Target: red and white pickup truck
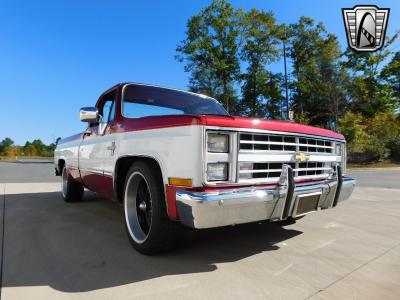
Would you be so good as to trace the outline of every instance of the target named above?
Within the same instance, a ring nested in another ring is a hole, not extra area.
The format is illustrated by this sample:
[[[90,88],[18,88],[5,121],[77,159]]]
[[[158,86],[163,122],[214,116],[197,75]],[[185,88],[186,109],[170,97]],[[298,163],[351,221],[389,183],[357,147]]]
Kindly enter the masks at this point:
[[[182,225],[194,228],[209,228],[264,220],[279,221],[299,217],[311,212],[334,207],[340,202],[349,198],[355,186],[355,181],[344,176],[346,169],[346,143],[342,135],[329,130],[302,125],[287,121],[278,121],[230,116],[215,99],[199,94],[156,86],[132,83],[117,84],[101,95],[95,106],[80,109],[80,120],[89,123],[85,132],[63,139],[58,143],[55,153],[55,174],[62,177],[62,197],[68,202],[81,201],[84,187],[123,204],[128,237],[133,246],[142,253],[154,253],[170,249],[178,240]]]

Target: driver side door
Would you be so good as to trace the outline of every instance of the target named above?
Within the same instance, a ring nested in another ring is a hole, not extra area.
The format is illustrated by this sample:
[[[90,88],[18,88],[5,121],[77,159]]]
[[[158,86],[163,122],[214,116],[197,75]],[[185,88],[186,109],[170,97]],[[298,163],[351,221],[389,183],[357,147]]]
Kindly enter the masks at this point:
[[[105,166],[108,165],[113,158],[114,150],[111,148],[115,147],[115,138],[109,130],[114,121],[115,113],[115,93],[111,93],[103,96],[98,102],[98,110],[101,117],[98,123],[89,126],[80,146],[79,153],[79,167],[84,185],[91,190],[109,198],[113,198],[113,181],[112,172],[104,172]]]

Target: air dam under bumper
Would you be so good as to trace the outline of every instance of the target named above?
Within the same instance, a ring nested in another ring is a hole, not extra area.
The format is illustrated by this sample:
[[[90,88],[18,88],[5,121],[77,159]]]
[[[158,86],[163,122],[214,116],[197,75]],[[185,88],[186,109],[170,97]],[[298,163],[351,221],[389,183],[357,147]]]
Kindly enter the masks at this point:
[[[176,191],[177,208],[179,213],[181,223],[192,228],[210,228],[266,220],[277,221],[286,219],[290,217],[297,217],[315,211],[334,207],[340,202],[349,198],[352,193],[356,183],[354,179],[343,177],[339,165],[334,175],[329,179],[317,183],[295,184],[293,178],[293,171],[290,166],[284,165],[282,174],[277,186],[269,187],[249,187],[208,192],[197,192],[181,190]]]

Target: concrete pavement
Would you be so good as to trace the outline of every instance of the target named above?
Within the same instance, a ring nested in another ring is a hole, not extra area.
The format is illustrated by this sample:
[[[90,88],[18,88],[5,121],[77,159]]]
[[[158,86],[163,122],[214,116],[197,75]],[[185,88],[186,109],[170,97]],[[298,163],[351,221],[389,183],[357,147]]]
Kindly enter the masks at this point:
[[[143,256],[133,250],[126,237],[121,207],[107,200],[97,198],[94,193],[85,193],[85,202],[68,204],[63,202],[58,192],[59,184],[54,182],[38,183],[0,183],[1,209],[4,199],[4,187],[6,200],[2,295],[3,299],[248,299],[399,299],[400,290],[400,186],[393,184],[389,189],[385,182],[368,186],[369,177],[375,183],[384,177],[372,173],[365,177],[361,171],[361,183],[350,200],[333,209],[309,215],[293,224],[263,223],[200,231],[190,231],[184,240],[183,246],[174,252],[152,257]],[[386,176],[400,178],[400,171]]]
[[[363,170],[355,169],[349,170],[349,175],[357,179],[357,187],[368,187],[387,188],[392,189],[390,188],[400,189],[400,168],[392,168],[390,169],[367,169]]]

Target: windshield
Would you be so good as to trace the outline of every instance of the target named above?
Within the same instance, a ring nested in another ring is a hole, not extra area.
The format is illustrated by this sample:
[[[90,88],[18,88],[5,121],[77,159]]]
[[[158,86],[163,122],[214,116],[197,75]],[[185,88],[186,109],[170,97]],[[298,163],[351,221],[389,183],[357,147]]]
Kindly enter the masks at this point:
[[[125,87],[123,97],[122,113],[125,117],[132,118],[136,118],[149,116],[172,115],[186,114],[205,115],[211,114],[216,115],[229,115],[218,101],[209,97],[197,94],[158,87],[137,85],[132,84]]]

